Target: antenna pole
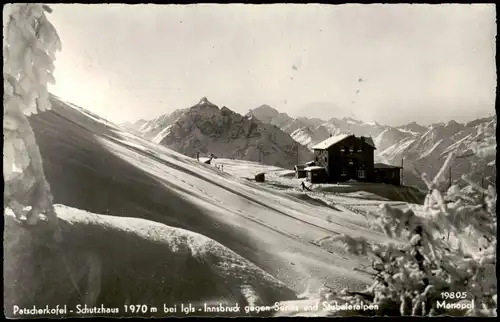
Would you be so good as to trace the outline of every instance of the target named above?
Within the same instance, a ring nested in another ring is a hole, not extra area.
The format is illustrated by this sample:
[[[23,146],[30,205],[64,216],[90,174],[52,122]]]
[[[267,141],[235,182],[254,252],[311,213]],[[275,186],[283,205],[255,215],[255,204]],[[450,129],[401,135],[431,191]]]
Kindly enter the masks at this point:
[[[401,184],[403,187],[404,183],[404,158],[401,158]]]
[[[452,183],[452,169],[450,165],[449,172],[449,187],[451,187]]]
[[[484,175],[481,179],[481,188],[485,189],[484,188]],[[485,198],[484,194],[484,191],[482,191],[482,199],[484,203],[484,196]]]
[[[299,165],[299,144],[297,141],[296,145],[297,159],[297,165]]]

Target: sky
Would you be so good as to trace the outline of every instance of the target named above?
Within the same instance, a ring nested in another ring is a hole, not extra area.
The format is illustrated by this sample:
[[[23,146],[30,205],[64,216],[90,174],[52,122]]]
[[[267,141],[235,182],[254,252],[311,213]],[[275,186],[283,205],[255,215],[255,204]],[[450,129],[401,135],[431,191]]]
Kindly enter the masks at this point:
[[[62,42],[62,50],[56,54],[55,73],[56,84],[48,89],[55,94],[116,123],[148,119],[194,105],[204,96],[220,107],[225,106],[241,114],[264,104],[295,117],[302,116],[327,118],[351,116],[364,121],[374,120],[382,124],[397,125],[415,121],[424,124],[453,120],[463,122],[494,113],[496,85],[495,48],[496,25],[494,4],[473,5],[461,4],[420,5],[406,4],[381,5],[352,4],[336,5],[302,4],[247,5],[240,4],[142,5],[108,4],[52,4],[53,13],[47,16],[58,32]]]

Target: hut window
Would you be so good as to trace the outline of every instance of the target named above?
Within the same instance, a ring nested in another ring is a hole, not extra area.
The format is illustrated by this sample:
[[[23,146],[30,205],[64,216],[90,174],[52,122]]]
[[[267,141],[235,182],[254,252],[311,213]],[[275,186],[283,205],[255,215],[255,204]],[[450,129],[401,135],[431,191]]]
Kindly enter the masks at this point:
[[[357,152],[363,152],[363,148],[364,147],[360,146],[357,148]]]
[[[358,177],[361,178],[366,178],[365,171],[366,170],[358,170]]]
[[[345,150],[344,146],[341,146],[340,149],[341,152],[344,152]]]
[[[351,145],[349,148],[349,152],[351,153],[354,152],[354,149]]]
[[[342,169],[341,174],[341,176],[347,176],[347,172],[346,169]]]
[[[327,161],[327,157],[325,155],[324,160],[325,164]]]

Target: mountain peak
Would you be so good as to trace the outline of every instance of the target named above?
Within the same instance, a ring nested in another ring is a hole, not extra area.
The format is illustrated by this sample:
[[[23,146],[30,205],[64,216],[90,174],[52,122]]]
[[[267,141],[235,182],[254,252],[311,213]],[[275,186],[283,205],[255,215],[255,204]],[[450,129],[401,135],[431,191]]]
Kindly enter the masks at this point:
[[[366,124],[369,125],[375,126],[379,126],[381,125],[377,122],[373,120],[368,121]]]
[[[452,121],[448,121],[446,124],[446,126],[455,125],[459,125],[459,123],[454,120],[450,120]]]
[[[410,131],[416,133],[423,133],[427,131],[429,129],[426,127],[421,125],[414,121],[413,121],[410,123],[397,127],[398,130],[406,131]]]
[[[198,105],[206,105],[208,104],[213,105],[212,103],[208,101],[207,97],[202,97],[199,102]]]
[[[281,127],[293,121],[293,119],[285,113],[281,113],[277,110],[266,104],[264,104],[252,110],[251,109],[248,115],[254,115],[252,116],[264,123],[272,124]]]
[[[266,104],[264,104],[258,107],[253,110],[256,113],[271,113],[277,115],[281,114],[279,112],[279,111]]]
[[[207,97],[202,97],[197,104],[191,107],[192,108],[217,108],[218,110],[218,106],[214,104],[207,99]]]
[[[351,117],[343,117],[342,120],[343,121],[349,124],[361,124],[362,122]]]

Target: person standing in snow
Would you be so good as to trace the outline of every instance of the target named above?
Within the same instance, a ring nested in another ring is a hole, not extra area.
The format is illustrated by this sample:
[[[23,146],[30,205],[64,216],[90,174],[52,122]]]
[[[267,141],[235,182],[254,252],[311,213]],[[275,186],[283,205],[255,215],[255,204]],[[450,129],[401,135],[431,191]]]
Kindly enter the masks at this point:
[[[199,152],[197,152],[196,157],[199,162]]]

